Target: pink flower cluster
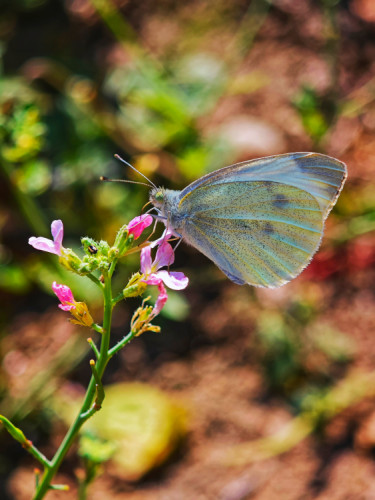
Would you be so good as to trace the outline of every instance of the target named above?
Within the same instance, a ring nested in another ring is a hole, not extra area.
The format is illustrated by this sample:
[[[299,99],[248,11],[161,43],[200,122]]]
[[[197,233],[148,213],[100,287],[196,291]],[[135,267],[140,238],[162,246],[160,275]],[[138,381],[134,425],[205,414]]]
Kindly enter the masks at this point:
[[[153,310],[153,316],[156,316],[164,306],[168,298],[167,292],[165,286],[175,290],[180,290],[186,288],[188,284],[188,278],[181,272],[172,272],[165,270],[160,270],[162,267],[169,266],[174,263],[174,252],[171,245],[167,240],[172,234],[166,230],[162,237],[146,246],[141,251],[141,265],[142,281],[149,285],[157,285],[159,294]],[[42,237],[33,237],[29,238],[29,244],[39,250],[55,254],[59,256],[63,254],[64,248],[62,244],[64,230],[62,220],[54,220],[51,225],[52,240]],[[52,288],[60,301],[59,307],[65,311],[71,311],[77,309],[77,304],[69,287],[54,282]],[[128,234],[133,234],[135,239],[139,238],[144,230],[151,225],[153,220],[150,215],[141,215],[131,220],[128,225]],[[158,247],[156,253],[155,258],[152,262],[151,251],[154,246]]]

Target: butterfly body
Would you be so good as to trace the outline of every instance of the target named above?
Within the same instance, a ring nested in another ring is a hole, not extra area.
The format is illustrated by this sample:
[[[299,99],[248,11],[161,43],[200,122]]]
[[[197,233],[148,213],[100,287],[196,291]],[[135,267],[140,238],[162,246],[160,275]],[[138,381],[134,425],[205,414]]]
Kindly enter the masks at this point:
[[[296,276],[307,266],[320,244],[325,220],[336,201],[346,177],[346,167],[342,162],[330,157],[314,153],[291,153],[241,163],[226,167],[206,175],[191,184],[181,191],[175,191],[156,188],[151,191],[150,198],[158,213],[156,218],[163,221],[168,228],[207,256],[235,283],[266,287],[278,287],[288,282]]]

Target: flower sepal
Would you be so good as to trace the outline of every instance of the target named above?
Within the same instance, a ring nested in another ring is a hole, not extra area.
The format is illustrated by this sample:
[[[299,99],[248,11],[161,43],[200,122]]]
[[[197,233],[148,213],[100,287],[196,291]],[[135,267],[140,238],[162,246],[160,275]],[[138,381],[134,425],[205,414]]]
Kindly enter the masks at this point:
[[[155,316],[153,307],[149,305],[145,305],[147,301],[151,298],[149,296],[143,300],[141,307],[138,308],[133,315],[131,322],[131,330],[134,336],[139,336],[146,331],[150,331],[156,333],[160,333],[160,327],[155,325],[151,325],[151,321]]]
[[[117,258],[119,258],[130,248],[132,244],[134,239],[134,235],[130,234],[129,236],[128,225],[123,225],[117,233],[115,241],[113,247],[111,248],[111,252],[115,253]]]
[[[63,248],[60,256],[59,257],[59,263],[68,270],[73,272],[77,274],[86,274],[82,269],[83,262],[73,250],[69,248]]]
[[[145,291],[148,285],[140,279],[144,276],[138,272],[134,274],[133,275],[126,286],[123,290],[122,293],[124,298],[135,297],[142,295]]]
[[[93,325],[94,321],[91,315],[85,302],[76,302],[75,304],[75,308],[70,311],[72,315],[74,318],[70,319],[71,323],[76,324],[81,326],[90,327]]]

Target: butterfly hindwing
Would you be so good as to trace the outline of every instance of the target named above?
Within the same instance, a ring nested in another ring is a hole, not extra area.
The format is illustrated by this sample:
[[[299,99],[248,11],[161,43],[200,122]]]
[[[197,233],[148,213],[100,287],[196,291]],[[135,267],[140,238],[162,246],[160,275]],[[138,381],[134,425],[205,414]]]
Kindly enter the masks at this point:
[[[184,224],[179,230],[185,239],[213,261],[233,281],[239,284],[247,283],[258,286],[271,287],[280,286],[299,274],[309,262],[319,245],[323,228],[323,217],[319,203],[311,194],[294,186],[272,181],[247,181],[227,180],[227,182],[205,183],[182,196],[179,206],[179,212],[184,215]]]

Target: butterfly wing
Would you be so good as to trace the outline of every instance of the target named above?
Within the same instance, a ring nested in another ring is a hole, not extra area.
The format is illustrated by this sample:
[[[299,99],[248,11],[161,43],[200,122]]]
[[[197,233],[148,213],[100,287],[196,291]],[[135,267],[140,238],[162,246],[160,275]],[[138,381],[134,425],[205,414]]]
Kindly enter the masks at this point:
[[[313,195],[294,186],[272,181],[227,180],[224,182],[205,182],[184,194],[185,190],[180,193],[179,218],[183,221],[178,230],[187,242],[191,244],[212,260],[234,283],[268,287],[278,287],[296,277],[309,262],[320,244],[324,221],[320,205]]]
[[[206,175],[186,187],[181,193],[181,201],[187,195],[199,188],[208,185],[219,184],[236,181],[240,182],[259,181],[267,181],[278,182],[289,186],[293,186],[309,193],[318,201],[324,221],[334,205],[339,195],[347,175],[346,165],[332,157],[316,153],[292,153],[267,157],[235,164],[221,169]]]

